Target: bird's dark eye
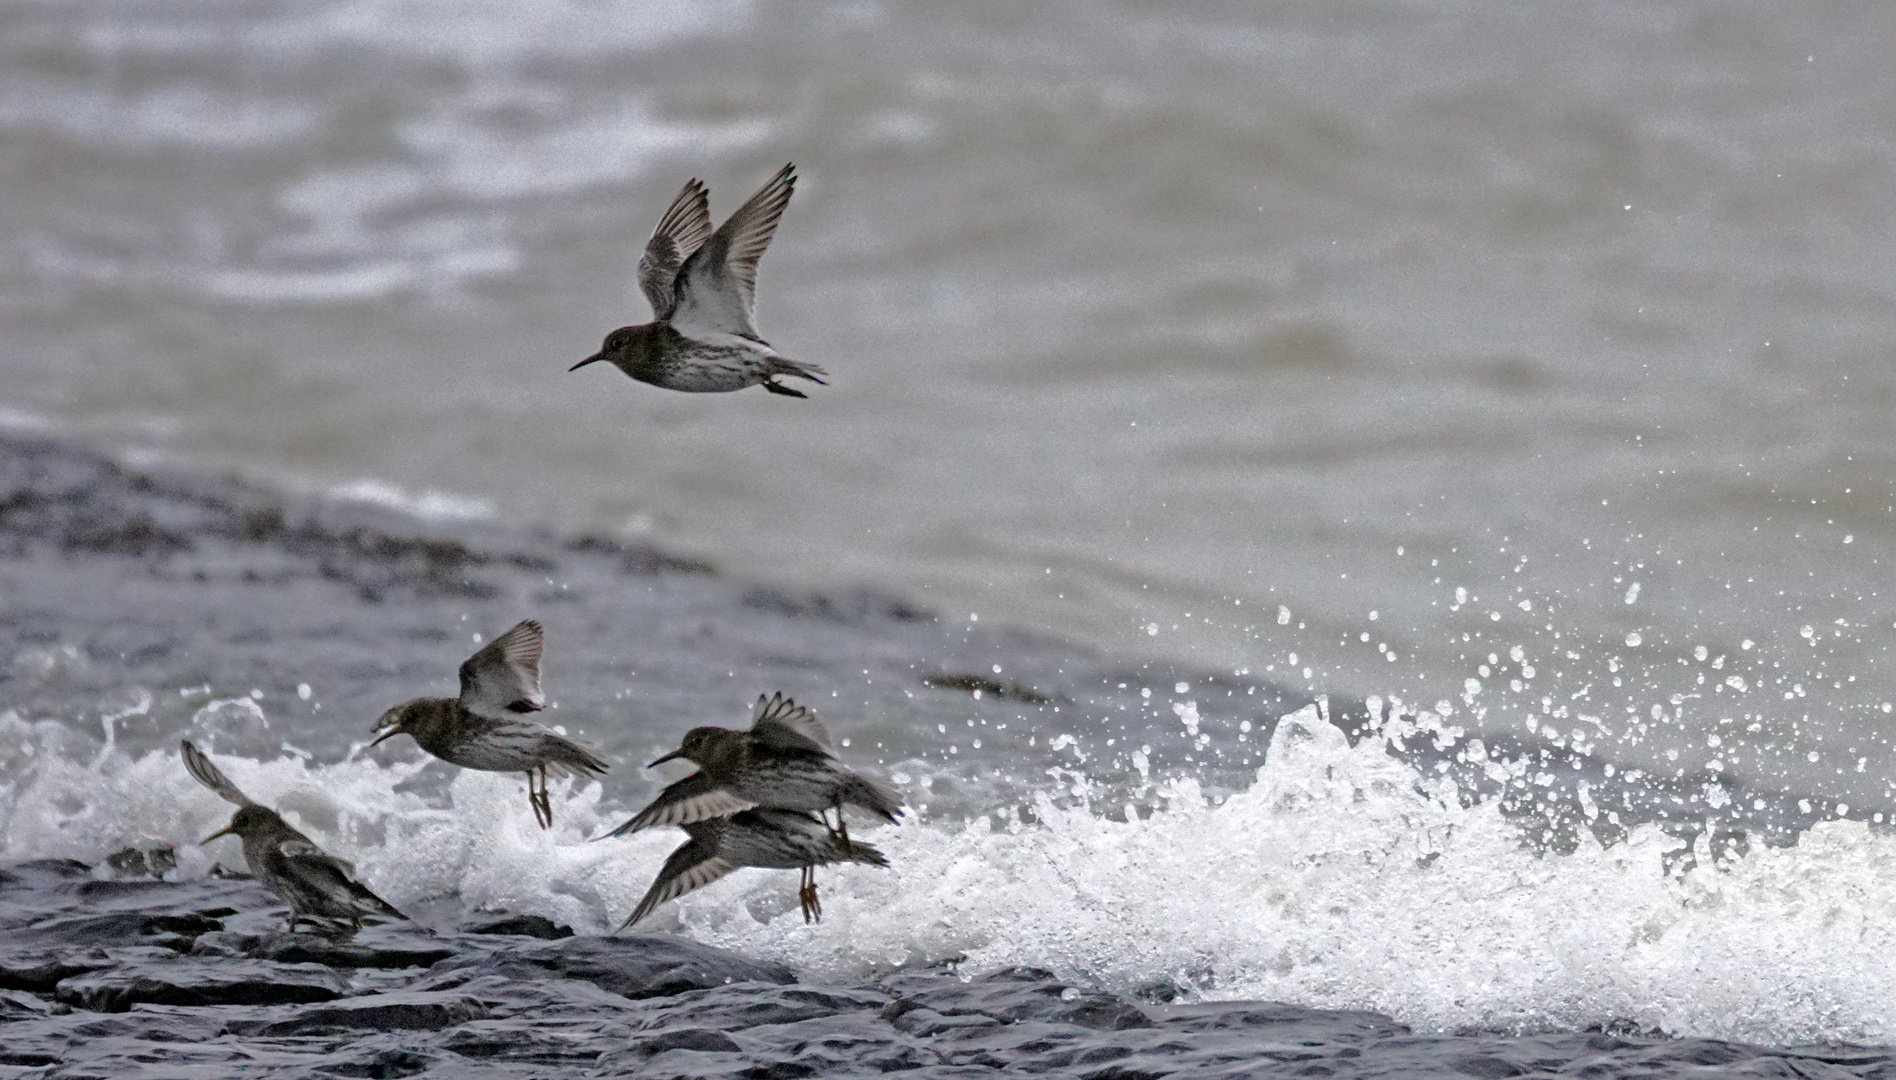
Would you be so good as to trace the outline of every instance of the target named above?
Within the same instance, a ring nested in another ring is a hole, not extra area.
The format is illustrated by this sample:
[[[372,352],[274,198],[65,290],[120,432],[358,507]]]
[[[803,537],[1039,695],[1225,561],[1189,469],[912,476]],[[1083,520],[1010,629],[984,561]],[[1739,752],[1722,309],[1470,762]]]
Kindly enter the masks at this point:
[[[617,334],[608,336],[604,341],[601,349],[606,352],[615,352],[619,350],[622,344],[622,340]]]

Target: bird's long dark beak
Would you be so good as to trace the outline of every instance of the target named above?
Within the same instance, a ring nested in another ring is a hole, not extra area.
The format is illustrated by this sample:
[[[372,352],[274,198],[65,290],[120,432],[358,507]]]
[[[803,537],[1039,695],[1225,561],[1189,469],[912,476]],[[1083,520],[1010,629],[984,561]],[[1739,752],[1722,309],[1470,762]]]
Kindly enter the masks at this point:
[[[398,734],[403,733],[400,724],[394,724],[369,744],[371,748],[383,741]]]
[[[664,762],[680,758],[683,754],[682,748],[665,755],[649,763],[647,768],[654,767]]]
[[[606,358],[604,351],[593,355],[583,360],[569,368],[569,372],[577,370],[592,363]]]
[[[211,841],[224,836],[234,834],[234,826],[226,826],[225,828],[208,836],[201,841],[200,846],[210,843]]]

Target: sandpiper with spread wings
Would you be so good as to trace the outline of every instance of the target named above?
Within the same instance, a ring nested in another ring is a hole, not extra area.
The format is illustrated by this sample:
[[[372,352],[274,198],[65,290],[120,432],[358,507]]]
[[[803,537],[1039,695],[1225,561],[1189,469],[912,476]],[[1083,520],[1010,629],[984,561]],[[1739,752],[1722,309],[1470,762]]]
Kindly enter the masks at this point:
[[[711,227],[707,188],[695,178],[686,184],[661,219],[638,265],[638,281],[654,312],[653,322],[615,329],[604,340],[600,351],[573,366],[572,371],[600,360],[611,362],[632,378],[664,388],[690,392],[729,392],[760,384],[771,393],[801,398],[808,396],[776,381],[784,375],[824,384],[822,367],[785,358],[761,338],[754,317],[757,264],[770,242],[794,188],[795,168],[788,164],[714,231]]]
[[[836,809],[838,839],[848,842],[841,811],[845,805],[857,806],[895,823],[904,807],[898,794],[849,770],[838,759],[826,729],[811,711],[778,694],[758,699],[750,730],[740,731],[707,726],[692,729],[684,736],[680,748],[650,763],[654,766],[680,757],[698,764],[700,771],[665,788],[653,803],[608,835],[618,835],[657,825],[684,825],[734,814],[757,807],[817,813]]]
[[[590,750],[524,715],[544,709],[545,699],[540,687],[540,665],[545,638],[539,622],[529,619],[521,622],[468,658],[459,668],[460,692],[458,698],[417,698],[387,710],[374,726],[381,733],[370,746],[399,734],[408,733],[425,751],[454,765],[484,771],[526,773],[530,803],[540,827],[550,828],[553,816],[547,789],[548,775],[589,777],[604,774],[609,764]]]
[[[407,918],[356,879],[353,865],[327,853],[273,811],[250,800],[189,740],[181,742],[181,754],[186,768],[196,780],[239,808],[227,826],[201,841],[205,844],[225,835],[238,835],[249,870],[291,907],[288,929],[292,931],[306,921],[331,932],[352,933],[366,917]]]
[[[620,930],[636,925],[659,906],[743,867],[800,869],[803,876],[798,898],[806,922],[820,919],[821,913],[814,876],[816,866],[853,861],[886,868],[887,858],[873,846],[840,837],[816,816],[804,812],[759,808],[681,825],[691,838],[671,854],[644,896]]]

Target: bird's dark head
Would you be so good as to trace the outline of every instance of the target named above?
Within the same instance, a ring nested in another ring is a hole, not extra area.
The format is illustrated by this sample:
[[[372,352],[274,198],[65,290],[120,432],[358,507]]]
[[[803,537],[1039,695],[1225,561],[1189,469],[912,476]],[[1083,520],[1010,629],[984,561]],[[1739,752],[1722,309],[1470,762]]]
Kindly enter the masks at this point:
[[[684,736],[678,749],[651,762],[649,767],[674,759],[683,759],[702,765],[713,755],[724,737],[731,733],[726,729],[712,726],[693,728]]]
[[[438,702],[446,702],[450,699],[416,698],[389,709],[376,721],[373,730],[380,734],[369,745],[374,746],[398,734],[408,734],[419,738],[421,734],[429,731],[437,716],[442,711],[438,706]]]
[[[207,844],[213,840],[226,835],[245,837],[274,831],[285,827],[281,819],[273,810],[257,805],[250,805],[239,808],[225,828],[204,838],[201,844]]]
[[[574,371],[589,364],[603,360],[621,364],[634,360],[643,352],[644,345],[651,337],[652,323],[634,326],[622,327],[611,332],[605,337],[600,351],[574,365],[569,371]]]

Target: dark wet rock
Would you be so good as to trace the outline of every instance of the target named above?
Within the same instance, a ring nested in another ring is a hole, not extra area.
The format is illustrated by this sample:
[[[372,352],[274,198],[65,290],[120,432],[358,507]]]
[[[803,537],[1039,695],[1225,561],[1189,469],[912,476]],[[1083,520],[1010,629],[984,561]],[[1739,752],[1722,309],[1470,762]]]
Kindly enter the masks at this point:
[[[222,924],[215,918],[187,911],[106,911],[19,920],[0,935],[0,988],[47,994],[67,979],[116,966],[142,949],[153,949],[152,956],[162,956],[190,951],[197,936],[218,929]],[[73,890],[62,886],[75,878],[55,870],[48,878],[59,883],[49,892],[67,893]],[[17,888],[38,871],[15,868],[13,880]],[[86,879],[85,886],[104,884]]]
[[[53,951],[16,952],[0,947],[0,989],[24,991],[41,994],[50,993],[60,982],[78,975],[112,966],[112,961],[101,953],[90,956],[80,953],[65,953]]]
[[[479,922],[464,926],[463,933],[483,935],[512,935],[533,937],[545,940],[559,940],[575,936],[571,927],[557,924],[543,916],[529,914],[511,916],[495,920]]]
[[[549,1022],[541,1020],[497,1020],[475,1021],[460,1025],[445,1033],[435,1044],[439,1049],[463,1059],[504,1062],[528,1062],[543,1065],[560,1065],[572,1070],[589,1069],[599,1061],[604,1048],[622,1045],[627,1032],[610,1022]]]
[[[478,957],[449,960],[436,966],[433,978],[499,973],[515,978],[579,979],[630,999],[665,996],[741,982],[791,983],[795,976],[784,966],[751,960],[731,952],[677,938],[654,936],[629,937],[573,938],[536,948],[508,950]]]
[[[490,1012],[479,1000],[450,993],[411,992],[375,995],[301,1009],[293,1017],[277,1020],[233,1021],[228,1025],[232,1033],[270,1037],[367,1031],[434,1031],[489,1017]]]
[[[1409,1034],[1409,1029],[1378,1013],[1341,1010],[1318,1010],[1290,1004],[1240,1001],[1199,1003],[1167,1006],[1152,1010],[1162,1024],[1172,1029],[1189,1031],[1248,1030],[1266,1034],[1276,1031],[1308,1031],[1316,1027],[1324,1028],[1328,1039],[1353,1039],[1390,1038]]]
[[[902,1002],[905,1007],[888,1010],[882,1015],[898,1030],[920,1037],[930,1037],[957,1030],[1000,1026],[1004,1021],[982,1014],[945,1015],[928,1008]]]
[[[43,889],[60,883],[91,879],[91,867],[77,860],[48,859],[19,862],[0,870],[0,892],[15,889]]]
[[[793,1023],[814,1018],[853,1012],[879,1012],[890,1005],[889,996],[873,989],[841,990],[790,985],[761,985],[750,983],[676,994],[644,1008],[639,1026],[644,1030],[662,1029],[681,1024],[696,1024],[725,1031],[737,1031],[759,1026]]]
[[[387,923],[367,926],[350,937],[339,939],[308,933],[273,933],[259,936],[243,945],[241,956],[281,963],[314,963],[336,968],[400,968],[429,967],[458,954],[454,947],[428,930],[406,923]]]
[[[680,1050],[713,1053],[742,1053],[742,1047],[727,1033],[711,1028],[678,1028],[647,1038],[638,1039],[622,1053],[641,1059],[647,1059],[667,1051]]]
[[[256,1006],[333,1000],[348,991],[348,982],[334,971],[316,964],[279,964],[239,960],[180,958],[174,960],[125,964],[66,978],[53,989],[58,999],[77,1008],[106,1012],[123,1012],[140,1003],[189,1006],[226,1005]]]
[[[463,1072],[455,1063],[442,1061],[442,1056],[409,1046],[406,1039],[396,1036],[385,1036],[368,1040],[328,1056],[326,1062],[311,1073],[311,1077],[372,1078],[395,1078],[413,1076],[430,1071],[436,1064],[446,1064],[454,1074],[473,1078],[474,1074]]]
[[[191,955],[203,957],[246,957],[257,942],[261,941],[261,936],[224,931],[217,931],[199,935],[192,944]]]
[[[978,1015],[1009,1023],[1034,1019],[1106,1031],[1150,1027],[1154,1023],[1139,1007],[1104,994],[1063,985],[1048,972],[1030,968],[1005,969],[966,983],[946,975],[914,975],[891,980],[890,989],[898,997],[897,1017],[905,1008],[924,1007],[944,1016]]]
[[[71,1008],[30,993],[0,989],[0,1022],[15,1019],[54,1015],[56,1010],[69,1012]]]
[[[896,1030],[875,1012],[862,1011],[752,1028],[744,1033],[753,1046],[752,1057],[776,1059],[780,1067],[806,1071],[805,1075],[830,1076],[850,1073],[903,1072],[945,1062],[945,1052]]]
[[[11,932],[8,944],[23,947],[35,945],[73,947],[147,943],[156,935],[171,935],[189,938],[223,927],[219,920],[191,913],[151,913],[127,911],[67,917],[50,920]]]
[[[129,847],[109,855],[104,861],[110,872],[119,877],[148,877],[159,878],[176,867],[175,851],[167,847],[144,849]]]
[[[965,978],[938,970],[897,972],[868,987],[795,984],[788,970],[673,937],[571,938],[543,943],[518,935],[436,932],[401,922],[366,928],[352,941],[211,927],[261,925],[281,917],[273,898],[246,882],[99,882],[83,867],[48,864],[0,869],[0,907],[25,921],[0,930],[0,957],[30,946],[50,956],[33,989],[0,989],[0,1076],[230,1078],[375,1076],[532,1077],[903,1077],[907,1079],[1017,1075],[1103,1080],[1321,1076],[1344,1080],[1399,1076],[1459,1078],[1572,1075],[1611,1080],[1672,1080],[1707,1076],[1896,1079],[1896,1054],[1878,1047],[1803,1047],[1785,1050],[1621,1030],[1515,1036],[1417,1034],[1380,1014],[1258,1002],[1136,1004],[1033,968],[1013,968]],[[405,966],[428,955],[445,955],[430,967]],[[84,967],[47,982],[63,965]]]

